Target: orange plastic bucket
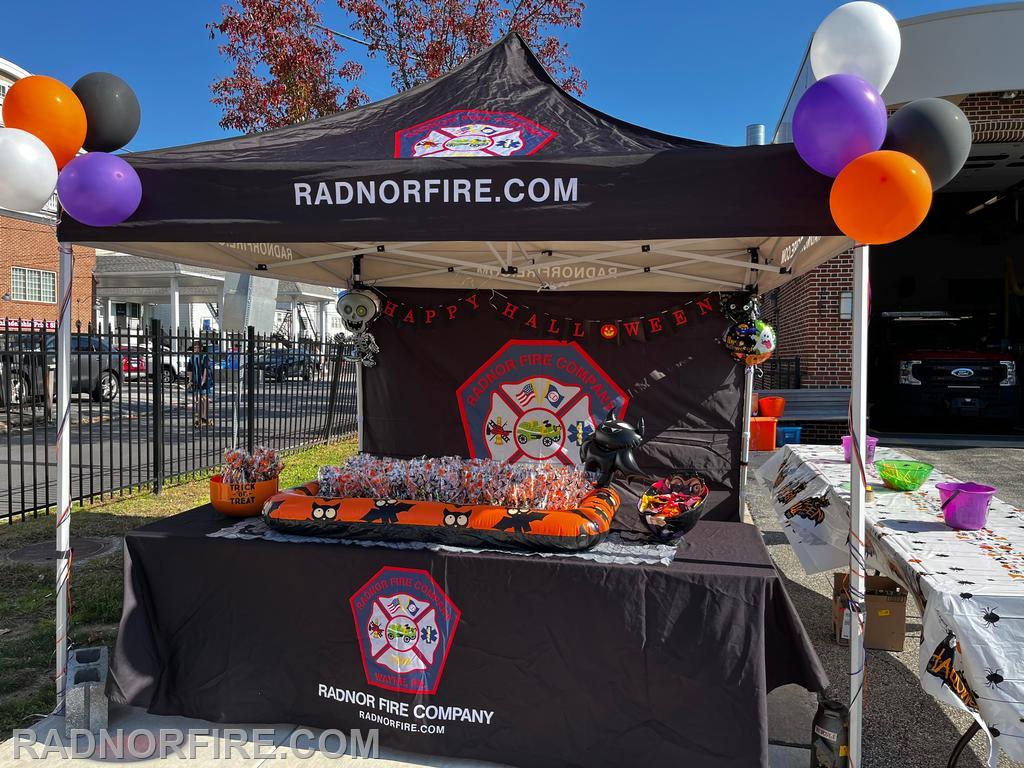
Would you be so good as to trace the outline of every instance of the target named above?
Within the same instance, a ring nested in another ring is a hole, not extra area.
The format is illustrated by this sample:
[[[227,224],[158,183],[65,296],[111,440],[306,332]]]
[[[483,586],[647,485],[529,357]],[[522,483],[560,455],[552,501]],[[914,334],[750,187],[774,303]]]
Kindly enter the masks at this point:
[[[239,517],[247,517],[259,515],[266,500],[278,492],[279,488],[279,478],[253,483],[232,484],[224,483],[220,474],[210,477],[210,499],[214,508],[225,515]]]
[[[751,419],[751,427],[750,450],[755,451],[774,451],[776,447],[776,437],[777,419],[774,417],[758,416]]]
[[[777,396],[764,396],[759,398],[758,405],[760,416],[780,418],[784,412],[786,402],[784,398]]]

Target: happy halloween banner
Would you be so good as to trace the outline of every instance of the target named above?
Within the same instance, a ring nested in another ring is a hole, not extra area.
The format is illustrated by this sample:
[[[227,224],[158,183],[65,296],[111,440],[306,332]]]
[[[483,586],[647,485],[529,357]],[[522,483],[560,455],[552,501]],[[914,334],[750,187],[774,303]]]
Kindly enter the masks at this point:
[[[715,311],[712,296],[706,295],[647,315],[610,319],[589,319],[569,317],[546,312],[542,309],[514,300],[495,290],[474,291],[444,304],[425,306],[411,304],[390,298],[378,289],[374,289],[381,299],[381,315],[399,328],[431,329],[470,319],[483,313],[492,313],[515,328],[518,334],[550,339],[587,343],[593,341],[611,344],[621,344],[625,342],[645,342],[684,331],[691,317],[702,317]]]

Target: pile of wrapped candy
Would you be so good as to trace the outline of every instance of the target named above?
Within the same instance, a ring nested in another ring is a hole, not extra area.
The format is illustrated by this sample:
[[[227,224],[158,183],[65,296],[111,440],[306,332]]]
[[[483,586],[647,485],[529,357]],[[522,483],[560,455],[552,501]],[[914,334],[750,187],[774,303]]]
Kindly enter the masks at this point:
[[[697,477],[685,478],[678,475],[654,482],[640,499],[640,511],[646,515],[650,523],[657,525],[663,525],[682,514],[695,509],[704,501],[708,494],[707,486]]]
[[[279,476],[283,468],[283,464],[276,450],[261,447],[257,447],[251,455],[247,451],[239,449],[229,449],[224,451],[224,464],[221,474],[223,483],[233,484],[254,483],[273,479]]]
[[[523,463],[512,465],[497,460],[454,457],[399,459],[362,454],[349,459],[341,466],[322,466],[319,471],[320,497],[385,498],[436,501],[457,505],[486,505],[538,509],[573,509],[593,488],[584,471],[563,465]]]

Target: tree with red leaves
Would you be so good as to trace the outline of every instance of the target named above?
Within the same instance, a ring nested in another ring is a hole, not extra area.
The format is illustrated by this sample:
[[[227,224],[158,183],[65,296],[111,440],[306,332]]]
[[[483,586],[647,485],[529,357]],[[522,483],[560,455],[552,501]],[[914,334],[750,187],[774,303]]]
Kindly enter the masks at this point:
[[[353,29],[367,40],[371,56],[382,52],[392,71],[392,81],[397,90],[403,90],[441,75],[483,50],[496,39],[512,31],[518,32],[537,54],[541,62],[566,91],[581,96],[588,86],[578,68],[570,64],[568,46],[555,35],[555,30],[581,27],[584,0],[337,0],[339,6],[354,17]]]
[[[227,40],[217,50],[235,64],[233,74],[213,82],[214,102],[222,107],[221,127],[251,132],[292,124],[364,103],[368,98],[358,86],[345,87],[362,75],[363,65],[350,59],[338,64],[345,51],[337,38],[347,37],[324,27],[318,8],[320,0],[236,0],[237,6],[224,5],[220,22],[207,25],[213,38],[218,31]],[[569,62],[568,45],[557,37],[556,30],[581,27],[585,0],[337,0],[339,7],[352,17],[352,30],[362,37],[371,58],[381,54],[391,69],[393,86],[400,91],[444,74],[509,32],[518,32],[534,50],[542,63],[566,91],[580,96],[588,86],[579,69]]]
[[[369,100],[357,85],[347,89],[344,84],[359,79],[363,72],[363,65],[349,59],[338,64],[345,51],[332,34],[324,29],[317,7],[319,0],[237,0],[237,6],[223,5],[221,21],[207,25],[213,39],[219,32],[226,40],[217,46],[219,52],[233,62],[233,73],[212,83],[213,102],[222,107],[221,127],[249,133],[288,125],[337,112],[341,103],[348,109]]]

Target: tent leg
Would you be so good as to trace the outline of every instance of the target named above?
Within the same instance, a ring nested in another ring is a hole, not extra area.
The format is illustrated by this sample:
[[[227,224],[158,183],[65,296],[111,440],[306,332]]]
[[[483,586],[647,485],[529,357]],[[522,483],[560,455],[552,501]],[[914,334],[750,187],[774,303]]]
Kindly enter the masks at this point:
[[[55,446],[57,479],[56,560],[56,674],[57,712],[64,708],[68,651],[68,596],[71,562],[70,534],[71,482],[69,417],[70,409],[70,376],[71,322],[70,307],[73,263],[71,245],[62,241],[59,245],[59,312],[56,336],[57,425]]]
[[[865,489],[858,461],[851,461],[850,550],[850,564],[849,583],[851,619],[850,656],[850,730],[849,739],[851,768],[862,766],[862,734],[865,668],[865,656],[863,632],[866,618],[864,607],[865,573],[865,525],[864,521]],[[869,246],[863,245],[854,248],[854,287],[853,357],[851,391],[852,429],[857,442],[857,454],[865,456],[867,417],[867,350],[869,274]]]
[[[739,493],[741,512],[744,516],[749,515],[749,510],[747,496],[748,468],[750,453],[752,402],[754,375],[754,366],[744,366],[744,386],[742,402],[742,427],[740,465],[740,484]]]

